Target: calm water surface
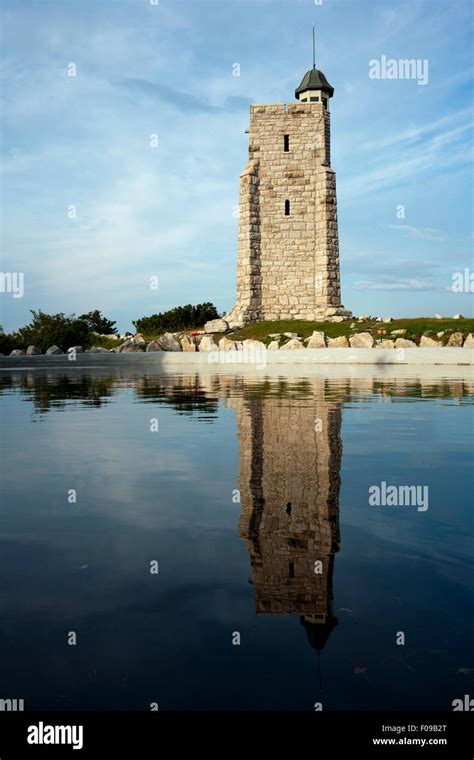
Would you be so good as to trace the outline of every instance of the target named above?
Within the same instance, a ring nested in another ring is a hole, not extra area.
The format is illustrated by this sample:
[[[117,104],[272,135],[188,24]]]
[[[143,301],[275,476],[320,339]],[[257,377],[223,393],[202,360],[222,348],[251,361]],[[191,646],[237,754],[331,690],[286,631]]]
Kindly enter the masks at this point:
[[[293,379],[201,374],[163,374],[146,369],[73,369],[1,372],[2,403],[0,545],[0,698],[24,698],[26,709],[147,709],[153,701],[165,709],[311,709],[316,701],[327,709],[450,709],[452,700],[474,692],[472,534],[473,383],[457,379],[383,378]],[[411,506],[370,506],[369,487],[380,483],[428,486],[429,502],[426,512]],[[77,646],[68,646],[68,632],[76,632]],[[157,560],[159,574],[150,574],[150,563]],[[395,643],[399,632],[405,633],[405,646]],[[67,497],[75,489],[76,504]],[[231,643],[239,632],[240,646]]]

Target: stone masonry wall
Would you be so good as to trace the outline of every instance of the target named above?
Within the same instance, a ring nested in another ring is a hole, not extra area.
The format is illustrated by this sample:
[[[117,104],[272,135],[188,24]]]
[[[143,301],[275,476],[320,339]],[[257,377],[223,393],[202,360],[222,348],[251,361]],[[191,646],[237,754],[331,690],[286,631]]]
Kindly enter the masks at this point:
[[[331,613],[333,557],[339,546],[339,473],[342,449],[340,437],[341,413],[336,405],[325,402],[291,401],[266,398],[243,401],[238,412],[238,424],[240,447],[240,475],[239,484],[241,499],[240,536],[245,539],[250,556],[257,614],[284,614],[317,615],[323,623]],[[323,574],[314,574],[314,560],[322,560]],[[323,430],[315,432],[315,419],[321,420]]]
[[[241,176],[236,305],[227,318],[231,322],[244,323],[262,319],[299,319],[312,320],[347,312],[341,311],[339,270],[339,253],[335,173],[330,167],[330,116],[321,103],[295,103],[287,105],[252,105],[250,110],[249,161]],[[289,151],[284,150],[284,135],[289,136]],[[290,201],[290,214],[285,216],[285,201]]]

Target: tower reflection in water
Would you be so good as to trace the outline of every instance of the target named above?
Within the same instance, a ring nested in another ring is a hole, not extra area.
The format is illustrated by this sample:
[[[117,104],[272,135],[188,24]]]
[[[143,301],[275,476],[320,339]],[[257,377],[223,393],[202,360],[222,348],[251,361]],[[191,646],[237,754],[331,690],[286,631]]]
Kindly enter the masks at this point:
[[[243,399],[237,415],[240,445],[240,475],[239,482],[241,505],[239,532],[249,551],[257,615],[298,615],[307,635],[309,643],[318,653],[323,649],[338,621],[333,612],[333,577],[334,555],[340,548],[339,514],[340,471],[342,450],[341,435],[341,411],[338,405],[324,399],[324,380],[314,380],[305,399],[271,398]]]

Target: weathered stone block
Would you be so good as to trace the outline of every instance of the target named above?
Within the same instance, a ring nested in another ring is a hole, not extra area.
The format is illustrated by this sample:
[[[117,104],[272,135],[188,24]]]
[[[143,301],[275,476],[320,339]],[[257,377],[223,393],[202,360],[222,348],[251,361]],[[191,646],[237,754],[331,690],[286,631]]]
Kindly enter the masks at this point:
[[[227,321],[223,319],[217,319],[206,322],[204,326],[204,331],[207,333],[218,333],[225,332],[229,329],[229,325]]]
[[[296,338],[292,338],[285,344],[281,347],[282,350],[286,350],[285,349],[289,350],[300,349],[304,348],[303,342],[302,344],[301,341]]]
[[[449,338],[447,344],[447,346],[454,347],[461,347],[463,346],[464,338],[463,333],[459,332],[454,332]]]
[[[213,335],[204,335],[201,340],[198,348],[200,352],[218,351],[218,347],[214,340]]]
[[[372,348],[374,344],[374,339],[371,334],[367,332],[357,333],[350,338],[349,341],[351,348]]]
[[[324,332],[318,331],[314,331],[310,337],[307,342],[307,348],[325,348],[326,346]]]
[[[432,338],[428,336],[422,335],[420,339],[419,347],[425,347],[429,348],[438,347],[442,345],[441,341],[435,340]]]
[[[346,336],[341,336],[334,338],[328,338],[327,344],[328,348],[345,348],[349,347],[349,343]]]

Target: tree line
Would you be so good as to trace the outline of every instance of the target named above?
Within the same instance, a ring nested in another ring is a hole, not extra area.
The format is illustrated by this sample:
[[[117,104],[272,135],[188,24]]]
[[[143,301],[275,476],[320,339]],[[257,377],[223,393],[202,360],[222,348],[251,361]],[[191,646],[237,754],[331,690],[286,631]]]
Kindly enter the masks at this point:
[[[32,344],[43,353],[52,345],[57,345],[64,351],[73,346],[79,345],[86,349],[93,345],[97,335],[117,335],[116,321],[111,320],[102,315],[101,311],[96,309],[77,317],[63,313],[48,314],[40,310],[31,310],[32,317],[30,323],[7,335],[0,326],[0,353],[8,354],[15,349],[25,349]],[[174,332],[202,327],[205,322],[220,317],[213,303],[180,306],[167,311],[138,319],[132,322],[137,332],[141,332],[146,337],[160,334],[166,331]]]

